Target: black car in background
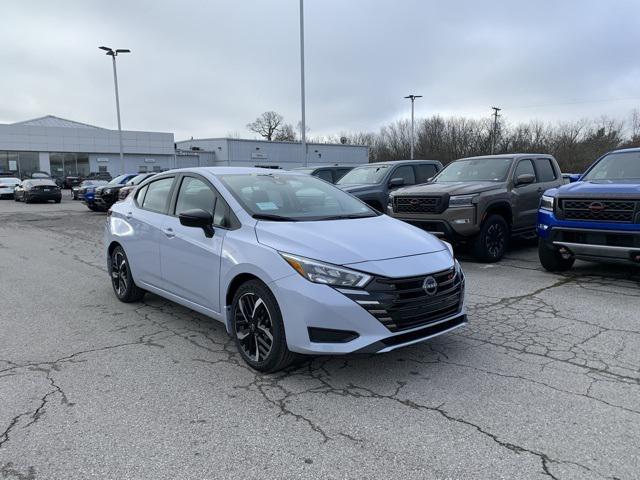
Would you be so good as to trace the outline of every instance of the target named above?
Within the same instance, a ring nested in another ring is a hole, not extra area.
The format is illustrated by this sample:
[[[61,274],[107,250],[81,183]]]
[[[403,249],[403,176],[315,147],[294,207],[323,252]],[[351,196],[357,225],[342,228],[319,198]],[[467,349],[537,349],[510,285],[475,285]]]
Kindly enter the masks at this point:
[[[105,185],[95,189],[95,193],[93,201],[94,210],[103,211],[107,211],[118,199],[119,190],[124,187],[128,181],[139,175],[137,174],[124,174],[115,178]]]
[[[84,180],[102,180],[107,181],[107,182],[112,180],[112,175],[108,172],[92,172],[84,178],[86,179]]]
[[[337,183],[342,177],[355,167],[352,165],[336,165],[324,166],[303,167],[293,168],[294,171],[311,175],[333,184]]]
[[[83,179],[79,176],[66,176],[62,178],[62,188],[68,189],[72,189],[75,186],[79,186]]]
[[[51,179],[42,178],[40,179],[30,179],[24,180],[15,188],[14,195],[14,201],[23,201],[26,203],[31,203],[37,201],[42,201],[47,202],[52,200],[56,203],[61,203],[61,188]]]

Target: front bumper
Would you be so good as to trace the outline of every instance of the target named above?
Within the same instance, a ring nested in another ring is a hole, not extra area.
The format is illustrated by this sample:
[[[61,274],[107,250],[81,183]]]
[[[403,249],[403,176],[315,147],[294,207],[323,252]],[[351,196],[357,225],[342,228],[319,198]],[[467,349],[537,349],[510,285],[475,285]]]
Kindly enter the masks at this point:
[[[112,206],[117,200],[117,193],[114,194],[97,196],[94,197],[94,204],[99,207],[104,208],[108,208]]]
[[[14,189],[13,187],[10,187],[6,188],[0,188],[0,195],[14,195]]]
[[[476,206],[462,207],[447,208],[442,214],[429,214],[419,213],[415,214],[405,213],[395,213],[388,207],[388,214],[394,218],[401,220],[427,231],[437,236],[444,237],[452,241],[458,241],[476,235],[479,231],[477,219]]]
[[[467,321],[463,299],[459,310],[444,318],[409,329],[392,332],[362,306],[339,291],[326,285],[312,283],[295,273],[269,284],[278,301],[284,321],[288,348],[292,351],[304,354],[382,353],[429,339],[446,333],[466,325]],[[347,332],[340,341],[329,342],[311,341],[310,329],[317,329],[330,334],[334,331]],[[364,291],[363,299],[368,295]]]
[[[577,258],[586,260],[619,262],[636,264],[640,263],[640,224],[622,224],[597,222],[564,221],[556,218],[552,211],[540,210],[538,214],[538,223],[537,227],[538,235],[549,244],[557,248],[564,248],[568,250]]]

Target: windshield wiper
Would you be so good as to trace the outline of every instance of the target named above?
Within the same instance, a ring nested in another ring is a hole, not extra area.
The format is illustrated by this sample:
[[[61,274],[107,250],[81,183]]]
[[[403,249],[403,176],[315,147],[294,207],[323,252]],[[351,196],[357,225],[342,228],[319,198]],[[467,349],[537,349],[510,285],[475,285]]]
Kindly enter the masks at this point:
[[[283,216],[272,214],[267,214],[257,213],[252,215],[252,218],[259,220],[283,221],[298,221],[298,219],[290,217]]]
[[[379,214],[376,213],[372,214],[347,214],[321,217],[320,220],[330,220],[349,219],[370,218],[370,217],[377,216]]]

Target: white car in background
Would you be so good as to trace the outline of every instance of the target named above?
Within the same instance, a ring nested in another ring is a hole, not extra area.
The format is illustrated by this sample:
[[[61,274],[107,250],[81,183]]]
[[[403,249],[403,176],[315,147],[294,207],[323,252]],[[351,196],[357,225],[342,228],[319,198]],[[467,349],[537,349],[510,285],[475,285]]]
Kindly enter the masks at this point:
[[[0,198],[14,198],[14,193],[15,187],[21,183],[21,179],[14,177],[0,177]]]

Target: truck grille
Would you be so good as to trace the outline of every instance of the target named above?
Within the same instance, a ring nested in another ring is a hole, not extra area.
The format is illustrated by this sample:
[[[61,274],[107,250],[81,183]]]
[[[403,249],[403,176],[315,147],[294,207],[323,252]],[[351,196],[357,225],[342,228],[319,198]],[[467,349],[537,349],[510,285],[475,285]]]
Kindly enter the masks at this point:
[[[395,279],[380,277],[375,277],[365,288],[369,295],[347,295],[363,307],[391,331],[395,332],[431,323],[456,314],[460,311],[464,294],[464,278],[462,272],[454,268],[428,275]],[[434,291],[430,294],[422,287],[427,277],[433,277],[437,285]]]
[[[563,211],[564,219],[569,220],[594,221],[603,221],[627,223],[633,223],[634,217],[638,202],[631,200],[610,200],[588,199],[562,199],[560,203],[560,209]]]
[[[412,197],[396,196],[394,199],[393,210],[397,213],[439,213],[440,197]]]

